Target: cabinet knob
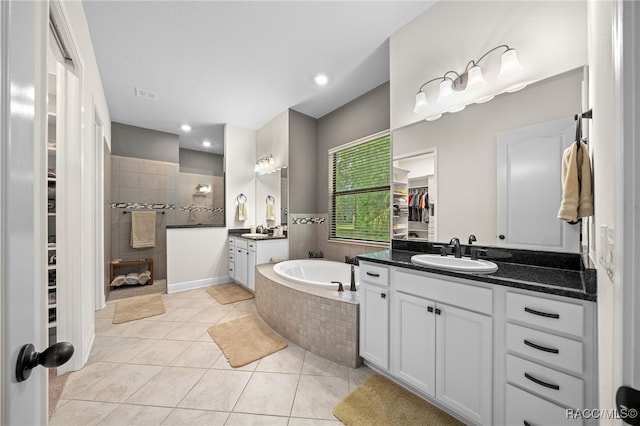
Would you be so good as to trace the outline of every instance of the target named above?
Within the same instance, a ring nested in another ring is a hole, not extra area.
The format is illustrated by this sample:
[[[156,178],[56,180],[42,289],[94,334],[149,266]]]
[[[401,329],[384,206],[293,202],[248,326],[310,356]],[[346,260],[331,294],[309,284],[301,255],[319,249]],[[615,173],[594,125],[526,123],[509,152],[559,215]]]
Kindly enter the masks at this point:
[[[441,310],[438,308],[435,309],[435,314],[437,315],[441,315]]]
[[[381,298],[386,299],[386,295],[387,297],[386,293],[381,293],[380,296]]]
[[[507,237],[505,235],[501,234],[500,234],[498,238],[501,240],[503,240]]]
[[[428,306],[427,308],[427,312],[432,313],[434,312],[434,308],[432,306]]]

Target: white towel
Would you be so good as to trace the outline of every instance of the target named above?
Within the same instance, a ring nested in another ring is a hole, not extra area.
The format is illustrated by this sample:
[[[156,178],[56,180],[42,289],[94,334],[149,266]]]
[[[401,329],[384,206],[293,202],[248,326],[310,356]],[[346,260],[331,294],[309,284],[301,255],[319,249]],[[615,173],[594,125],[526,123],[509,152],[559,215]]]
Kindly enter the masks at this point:
[[[155,247],[156,239],[156,213],[152,211],[131,211],[132,218],[131,233],[131,248],[144,248]]]
[[[119,275],[115,277],[111,283],[111,286],[114,287],[120,286],[124,284],[126,280],[126,276],[124,275]]]
[[[238,219],[239,221],[243,221],[247,220],[247,211],[245,203],[240,202],[239,201],[237,211],[238,209]]]
[[[147,283],[150,280],[151,276],[151,272],[148,270],[139,274],[138,279],[138,283],[143,285]]]
[[[269,202],[266,206],[266,220],[275,221],[276,219],[275,211],[275,207],[274,204],[269,204]]]
[[[137,273],[128,273],[126,276],[126,281],[125,279],[126,284],[132,285],[134,284],[138,284],[139,276],[139,274]]]
[[[570,222],[576,222],[579,218],[593,215],[593,201],[592,174],[588,149],[587,145],[581,142],[579,151],[575,143],[564,151],[562,163],[562,182],[563,196],[557,218]]]

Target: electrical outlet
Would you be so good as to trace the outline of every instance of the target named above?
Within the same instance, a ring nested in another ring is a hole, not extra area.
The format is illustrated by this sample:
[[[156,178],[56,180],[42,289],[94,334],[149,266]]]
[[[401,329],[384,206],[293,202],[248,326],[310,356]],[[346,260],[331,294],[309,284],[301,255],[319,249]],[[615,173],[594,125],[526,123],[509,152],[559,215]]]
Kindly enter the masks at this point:
[[[611,280],[613,280],[614,272],[614,254],[615,234],[614,229],[610,226],[607,230],[607,234],[606,257],[606,270],[607,274]]]

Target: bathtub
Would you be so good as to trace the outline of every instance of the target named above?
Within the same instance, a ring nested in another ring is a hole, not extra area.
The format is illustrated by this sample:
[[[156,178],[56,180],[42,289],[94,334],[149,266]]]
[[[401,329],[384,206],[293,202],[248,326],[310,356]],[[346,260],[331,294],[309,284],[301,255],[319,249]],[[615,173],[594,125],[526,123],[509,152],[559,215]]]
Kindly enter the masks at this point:
[[[351,265],[349,264],[331,261],[312,259],[306,259],[304,260],[292,260],[281,262],[275,265],[273,269],[279,276],[298,283],[311,286],[322,287],[337,289],[337,285],[331,281],[338,281],[343,283],[345,292],[349,290],[351,279]],[[359,282],[359,273],[357,265],[355,268],[355,276],[356,286]]]

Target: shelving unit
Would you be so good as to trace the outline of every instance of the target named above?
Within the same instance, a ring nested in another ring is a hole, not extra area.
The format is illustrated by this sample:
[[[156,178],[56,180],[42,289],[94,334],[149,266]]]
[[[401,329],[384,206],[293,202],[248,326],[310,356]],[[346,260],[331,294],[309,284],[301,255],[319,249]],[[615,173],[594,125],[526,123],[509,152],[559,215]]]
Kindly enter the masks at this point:
[[[393,238],[407,238],[408,232],[408,209],[407,205],[408,187],[408,172],[410,171],[393,166],[392,204],[392,226]]]
[[[56,198],[58,161],[57,150],[58,145],[57,134],[56,98],[57,83],[55,74],[48,74],[47,136],[46,142],[47,146],[47,176],[46,180],[47,192],[47,234],[48,238],[47,245],[47,263],[46,267],[48,279],[47,284],[47,317],[49,333],[49,345],[55,344],[57,340],[57,330],[58,302],[57,293],[58,287],[57,264],[57,207]]]

